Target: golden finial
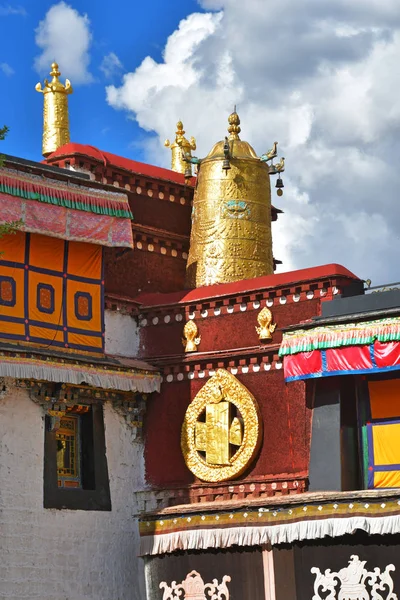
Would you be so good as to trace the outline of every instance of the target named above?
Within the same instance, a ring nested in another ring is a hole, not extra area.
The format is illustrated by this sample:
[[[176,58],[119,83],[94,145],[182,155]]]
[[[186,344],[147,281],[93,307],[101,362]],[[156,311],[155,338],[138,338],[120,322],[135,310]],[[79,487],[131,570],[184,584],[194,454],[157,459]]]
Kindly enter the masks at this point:
[[[235,139],[239,140],[239,134],[241,130],[240,125],[240,119],[236,111],[236,105],[233,112],[228,118],[229,125],[228,130],[229,134],[229,140],[235,140]]]
[[[280,173],[284,171],[285,169],[285,159],[283,156],[280,161],[277,163],[273,165],[272,165],[276,173]]]
[[[183,331],[184,339],[182,339],[182,343],[185,347],[185,352],[192,352],[197,351],[197,347],[200,343],[201,339],[201,336],[198,336],[198,328],[193,320],[189,320],[185,325]]]
[[[172,144],[168,138],[165,142],[164,145],[171,148],[172,153],[171,160],[171,169],[177,172],[187,174],[188,166],[191,170],[190,162],[186,162],[183,157],[192,158],[191,151],[196,149],[196,141],[194,137],[190,137],[190,141],[185,138],[185,131],[183,128],[183,124],[181,120],[179,120],[176,126],[177,127],[175,140]]]
[[[274,332],[277,324],[273,324],[273,319],[271,311],[266,307],[264,307],[257,316],[257,320],[259,324],[259,327],[255,327],[258,334],[260,340],[266,340],[272,339],[272,335]]]
[[[64,85],[58,80],[61,74],[57,63],[53,62],[51,66],[51,70],[50,74],[52,78],[50,82],[46,79],[44,81],[43,89],[40,82],[35,86],[36,90],[44,95],[44,121],[42,151],[44,157],[46,157],[62,146],[70,141],[68,110],[68,100],[67,96],[73,92],[70,81],[67,78]]]

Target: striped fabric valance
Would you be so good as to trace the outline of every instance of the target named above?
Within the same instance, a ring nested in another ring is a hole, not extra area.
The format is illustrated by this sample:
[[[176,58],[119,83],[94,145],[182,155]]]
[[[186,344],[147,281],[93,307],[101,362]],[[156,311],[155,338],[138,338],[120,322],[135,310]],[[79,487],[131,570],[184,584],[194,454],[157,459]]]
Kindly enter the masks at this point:
[[[284,333],[279,352],[280,357],[305,352],[358,345],[370,345],[377,341],[385,343],[395,341],[400,341],[400,317],[393,317],[373,321],[318,327],[307,329],[302,329]]]
[[[129,219],[133,218],[126,194],[89,188],[46,178],[35,175],[0,168],[0,192],[15,197],[27,200],[33,200],[70,209],[91,212],[97,214]]]

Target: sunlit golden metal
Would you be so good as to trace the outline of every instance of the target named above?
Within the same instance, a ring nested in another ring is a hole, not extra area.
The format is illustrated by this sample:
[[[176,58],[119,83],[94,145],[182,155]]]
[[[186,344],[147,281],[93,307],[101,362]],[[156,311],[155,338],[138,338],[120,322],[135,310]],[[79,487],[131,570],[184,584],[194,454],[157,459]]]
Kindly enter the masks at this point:
[[[210,404],[206,406],[206,418],[205,422],[199,421],[196,424],[195,437],[196,449],[206,453],[206,462],[210,464],[223,465],[229,465],[230,455],[230,445],[240,446],[242,442],[242,429],[240,421],[237,417],[231,418],[231,408],[232,406],[230,402],[221,401],[217,404]]]
[[[218,482],[232,479],[238,476],[248,467],[255,457],[261,443],[262,431],[262,423],[257,404],[255,399],[245,386],[226,370],[220,368],[201,389],[187,409],[181,433],[181,447],[187,466],[194,475],[203,481]]]
[[[175,140],[172,144],[168,138],[165,142],[164,145],[171,148],[172,153],[171,158],[171,169],[177,172],[185,174],[188,178],[189,174],[187,172],[189,168],[191,174],[191,167],[190,163],[184,161],[183,155],[188,158],[191,158],[191,151],[196,149],[196,142],[194,137],[191,137],[189,142],[184,136],[185,132],[183,128],[183,123],[178,120]]]
[[[257,317],[257,320],[259,324],[259,327],[256,326],[255,328],[259,336],[259,339],[262,340],[272,339],[272,335],[276,328],[276,324],[273,324],[273,319],[271,311],[265,306],[259,313]]]
[[[59,81],[60,73],[58,64],[54,62],[51,66],[52,68],[50,74],[53,78],[49,83],[47,79],[44,80],[44,86],[42,89],[40,81],[35,87],[36,91],[43,93],[44,97],[44,126],[43,131],[42,154],[46,157],[62,146],[70,141],[68,110],[68,95],[72,93],[72,87],[70,82],[67,78],[64,85]]]
[[[273,263],[271,229],[271,198],[269,168],[265,161],[259,158],[252,147],[246,142],[239,139],[240,119],[235,111],[229,117],[228,138],[216,144],[205,159],[200,161],[196,191],[194,196],[190,248],[187,264],[187,287],[197,287],[219,283],[231,282],[273,273]]]
[[[185,325],[183,331],[184,339],[181,340],[185,348],[185,352],[192,352],[197,351],[197,347],[200,343],[202,337],[198,335],[198,328],[193,320],[189,320]]]
[[[280,161],[277,163],[273,165],[273,167],[276,173],[280,173],[284,171],[285,169],[285,159],[283,156]]]

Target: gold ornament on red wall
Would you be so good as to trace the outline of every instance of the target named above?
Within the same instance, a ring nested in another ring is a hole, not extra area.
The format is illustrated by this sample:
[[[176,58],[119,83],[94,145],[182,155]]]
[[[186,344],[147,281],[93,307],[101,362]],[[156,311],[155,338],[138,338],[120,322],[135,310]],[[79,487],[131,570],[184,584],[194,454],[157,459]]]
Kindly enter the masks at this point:
[[[184,338],[182,339],[182,343],[185,348],[185,352],[192,352],[197,351],[197,347],[200,343],[202,337],[198,335],[198,328],[196,324],[193,320],[190,320],[185,324],[183,332]]]
[[[273,323],[273,318],[272,313],[266,306],[258,313],[257,320],[260,325],[255,327],[255,328],[261,341],[266,340],[271,340],[274,332],[276,328],[276,324]]]
[[[200,390],[187,409],[181,433],[181,446],[186,464],[190,471],[201,480],[209,482],[220,482],[236,478],[247,469],[254,459],[260,446],[262,435],[262,422],[257,403],[254,397],[241,382],[225,369],[219,369]]]

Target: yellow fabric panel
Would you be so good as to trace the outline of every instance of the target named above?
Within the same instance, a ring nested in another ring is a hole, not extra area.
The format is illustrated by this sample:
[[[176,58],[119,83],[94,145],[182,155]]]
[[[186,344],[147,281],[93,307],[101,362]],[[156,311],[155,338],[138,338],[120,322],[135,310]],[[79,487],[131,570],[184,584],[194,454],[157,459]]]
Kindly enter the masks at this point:
[[[44,327],[34,326],[30,325],[30,336],[44,339],[49,340],[49,343],[54,340],[54,341],[63,342],[63,331],[51,329],[48,329]]]
[[[25,325],[22,323],[14,323],[5,321],[1,321],[0,326],[0,338],[2,333],[5,334],[12,334],[21,336],[25,336]],[[2,306],[1,309],[3,308]]]
[[[97,337],[87,336],[79,334],[73,333],[68,333],[68,344],[76,344],[84,346],[88,346],[96,348],[102,348],[102,337]]]
[[[7,235],[0,239],[0,279],[0,315],[4,320],[0,320],[0,337],[6,335],[13,339],[44,346],[63,347],[69,344],[82,345],[85,352],[91,348],[95,351],[103,349],[102,285],[100,284],[103,258],[101,246],[86,243],[70,242],[37,234],[27,234],[18,231],[16,235]],[[21,320],[18,324],[7,320],[8,318]],[[92,332],[99,334],[96,338],[86,334]],[[67,298],[62,297],[66,288]],[[8,261],[12,266],[1,264]],[[71,332],[71,327],[79,332]],[[24,289],[26,280],[28,290]],[[88,280],[81,282],[80,278]],[[26,255],[29,247],[29,256]]]
[[[1,260],[17,262],[24,263],[25,253],[25,234],[19,231],[14,234],[6,235],[0,238],[0,252],[4,253],[0,256]]]
[[[395,488],[400,487],[400,471],[379,471],[374,473],[374,488]]]
[[[57,238],[53,238],[37,234],[31,234],[30,239],[30,248],[29,261],[30,265],[38,267],[45,268],[61,272],[63,271],[64,253],[64,241]]]
[[[372,430],[374,454],[374,465],[383,465],[400,464],[400,424],[393,424],[387,424],[373,425]]]
[[[6,316],[20,318],[24,318],[24,269],[8,267],[0,265],[0,276],[10,277],[15,280],[16,302],[14,306],[0,305],[0,314]]]
[[[369,381],[368,383],[371,409],[371,415],[373,419],[377,419],[393,417],[400,417],[400,379],[390,379],[392,380]]]
[[[93,284],[78,282],[72,280],[68,280],[67,289],[67,304],[68,310],[67,319],[68,327],[83,329],[90,331],[101,331],[101,288],[100,284]],[[92,320],[86,320],[78,319],[75,313],[75,293],[87,293],[91,295],[92,299]]]
[[[78,275],[82,277],[97,279],[101,279],[102,261],[102,247],[97,245],[77,242],[70,242],[68,254],[68,274]]]
[[[39,321],[56,325],[58,324],[62,324],[62,296],[63,278],[55,276],[29,271],[29,319],[35,321]],[[43,284],[52,286],[54,290],[54,311],[50,314],[39,310],[37,301],[38,285]]]

